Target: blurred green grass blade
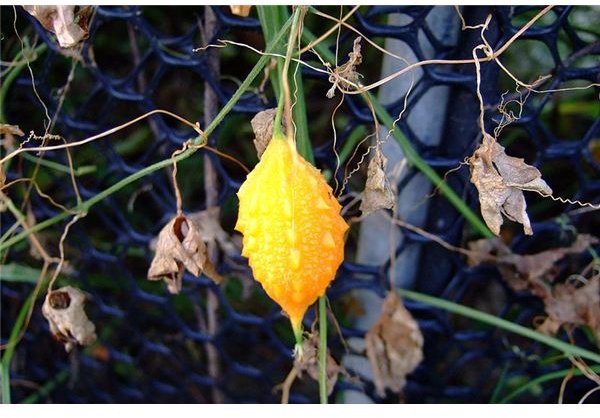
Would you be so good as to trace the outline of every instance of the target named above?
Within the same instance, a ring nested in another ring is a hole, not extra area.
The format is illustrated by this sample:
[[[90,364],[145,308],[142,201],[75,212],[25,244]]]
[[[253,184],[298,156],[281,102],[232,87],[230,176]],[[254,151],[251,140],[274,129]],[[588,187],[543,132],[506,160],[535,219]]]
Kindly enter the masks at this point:
[[[583,374],[581,370],[577,369],[566,369],[548,373],[531,380],[522,386],[521,386],[500,400],[498,403],[504,404],[509,402],[521,395],[525,393],[536,386],[551,380],[562,379],[571,373],[574,376],[582,376]],[[591,370],[596,373],[600,373],[600,365],[590,367]]]
[[[15,263],[11,263],[4,265],[0,266],[0,282],[8,282],[23,283],[36,284],[41,274],[41,270],[33,268],[28,266]]]
[[[12,329],[5,349],[1,359],[0,365],[1,378],[0,376],[1,385],[2,403],[7,404],[11,403],[10,367],[12,359],[17,343],[19,337],[25,323],[29,309],[34,300],[34,295],[32,292],[25,301],[18,314],[15,324]]]
[[[37,403],[43,398],[49,395],[57,386],[66,381],[69,376],[70,372],[68,369],[65,369],[60,372],[52,379],[48,381],[43,385],[34,393],[30,395],[19,403],[26,404],[32,404]]]
[[[281,20],[282,18],[280,11],[281,7],[285,8],[287,6],[272,6],[267,5],[263,6],[257,6],[257,10],[265,41],[267,45],[271,44],[278,30],[281,26],[280,18]],[[279,97],[280,93],[280,75],[282,68],[282,63],[278,58],[277,63],[277,71],[270,71],[269,76],[273,89],[275,93],[275,97]],[[279,45],[275,45],[272,52],[277,53],[282,53],[284,43],[282,41]]]
[[[34,49],[29,48],[19,52],[14,59],[14,61],[19,63],[4,72],[0,85],[0,123],[10,123],[6,118],[5,111],[6,99],[9,89],[16,78],[26,66],[36,60],[40,55],[46,51],[47,47],[46,43],[43,43]]]
[[[490,403],[492,404],[497,403],[497,400],[506,384],[508,375],[509,363],[508,363],[503,366],[500,375],[490,398]]]
[[[594,362],[600,364],[600,354],[585,349],[574,345],[569,344],[557,338],[549,336],[504,319],[460,304],[425,294],[403,289],[397,292],[404,297],[433,306],[446,310],[453,313],[479,321],[522,336],[539,342],[562,352],[569,356],[579,356]]]
[[[70,167],[56,162],[37,157],[26,152],[21,154],[21,157],[36,164],[64,173],[69,174],[73,173],[73,175],[77,177],[93,173],[97,171],[97,166],[93,165],[87,165],[78,167],[71,171]]]

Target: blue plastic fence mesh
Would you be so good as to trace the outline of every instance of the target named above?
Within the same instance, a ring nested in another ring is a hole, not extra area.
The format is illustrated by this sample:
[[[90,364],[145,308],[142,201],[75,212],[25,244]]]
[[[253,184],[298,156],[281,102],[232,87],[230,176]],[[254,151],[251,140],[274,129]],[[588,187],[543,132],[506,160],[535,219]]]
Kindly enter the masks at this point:
[[[182,294],[171,296],[162,283],[146,281],[146,271],[152,257],[149,243],[176,211],[169,166],[144,177],[98,203],[72,227],[64,245],[68,262],[63,282],[74,284],[90,294],[87,311],[97,328],[99,341],[93,348],[65,353],[62,345],[52,340],[38,300],[27,331],[15,352],[11,370],[12,400],[18,403],[37,393],[41,402],[278,402],[281,394],[275,389],[291,369],[293,344],[287,320],[254,280],[243,256],[217,253],[218,270],[228,278],[220,287],[208,279],[185,276]],[[236,46],[215,50],[220,60],[220,75],[215,74],[206,55],[191,50],[223,37],[264,49],[259,20],[233,16],[226,7],[211,7],[216,17],[216,31],[210,40],[201,36],[205,7],[96,7],[89,34],[78,57],[65,56],[47,30],[18,6],[16,29],[32,43],[46,46],[32,66],[36,90],[55,122],[53,131],[72,141],[94,135],[159,107],[203,123],[204,81],[215,93],[218,108],[226,103],[258,57]],[[424,333],[424,361],[409,377],[403,400],[410,402],[489,402],[496,388],[504,395],[534,378],[571,366],[567,360],[542,361],[554,352],[540,344],[409,299],[405,302]],[[589,108],[561,109],[562,93],[533,94],[526,102],[520,118],[504,130],[501,139],[510,153],[539,167],[557,195],[594,203],[600,202],[598,88],[583,90],[578,100]],[[406,230],[398,254],[415,245],[422,248],[412,289],[488,311],[530,328],[544,305],[529,293],[512,291],[491,264],[468,268],[465,257]],[[127,176],[168,157],[195,133],[166,116],[158,115],[72,152],[75,167],[89,167],[75,178],[84,201]],[[581,30],[581,10],[560,6],[549,13],[550,17],[526,31],[511,49],[512,59],[548,65],[525,77],[545,71],[553,76],[545,90],[600,82],[600,39],[597,32]],[[409,97],[406,117],[432,87],[450,87],[441,144],[437,146],[426,145],[403,119],[398,125],[425,160],[442,175],[472,154],[480,139],[474,65],[428,66]],[[433,7],[363,6],[348,22],[374,41],[393,38],[406,42],[419,60],[425,58],[422,50],[425,37],[438,58],[470,58],[472,48],[480,42],[479,31],[461,31],[453,44],[437,39],[427,18]],[[535,236],[524,237],[520,228],[509,227],[515,253],[528,253],[571,243],[576,233],[597,231],[600,224],[593,212],[527,195]],[[216,171],[217,202],[225,230],[232,232],[237,206],[235,194],[245,175],[236,165],[203,150],[180,164],[179,181],[188,213],[207,208],[203,156],[209,157]],[[357,228],[350,237],[348,255],[327,295],[346,338],[364,336],[364,330],[354,328],[352,318],[365,309],[353,295],[358,288],[383,296],[388,290],[387,265],[371,266],[354,263]],[[252,165],[250,119],[257,112],[275,104],[258,90],[259,79],[210,138],[210,143]],[[2,103],[6,122],[43,133],[44,110],[34,92],[30,73],[25,68],[11,85]],[[482,23],[489,14],[493,15],[486,37],[494,47],[504,44],[540,7],[465,7],[463,13],[468,24]],[[425,229],[460,247],[473,235],[461,215],[438,193],[430,198]],[[514,89],[495,64],[482,64],[482,94],[487,105],[488,130],[495,126],[502,92]],[[6,343],[20,307],[33,289],[33,283],[2,282],[2,343]],[[348,116],[336,139],[339,151],[357,128],[374,126],[368,108],[358,98],[348,97],[339,113]],[[41,189],[69,207],[76,202],[68,174],[42,165],[37,176]],[[370,379],[349,368],[350,378],[340,378],[332,398],[343,402],[349,390],[361,392],[378,402],[396,402],[398,396],[377,397]],[[323,76],[307,70],[305,76],[309,119],[317,125],[329,85]],[[335,161],[327,116],[324,132],[311,131],[318,168],[334,171]],[[12,7],[2,7],[2,72],[18,47]],[[465,166],[446,180],[478,212],[478,198]],[[515,401],[556,402],[561,379],[538,385],[520,395]],[[317,402],[317,383],[306,376],[292,387],[290,402]],[[26,240],[12,247],[2,262],[40,267]],[[33,191],[30,198],[32,214],[38,222],[62,212]],[[574,402],[595,385],[588,378],[576,377],[569,382],[563,401]],[[558,266],[561,278],[579,272],[591,261],[589,255],[567,257]],[[35,160],[20,158],[7,171],[7,182],[33,173]],[[67,220],[37,233],[53,254]],[[339,54],[345,61],[356,35],[344,29]],[[347,354],[333,330],[329,346],[337,361]],[[365,176],[364,167],[349,184],[346,192],[360,192]],[[22,184],[8,191],[16,205],[21,204],[26,187]],[[44,159],[67,164],[65,151],[47,152]],[[16,220],[3,210],[1,229],[4,234]],[[403,108],[403,94],[387,107],[393,116]],[[404,24],[387,24],[387,16],[399,12],[406,17]],[[584,347],[595,349],[580,330],[572,335]],[[372,80],[380,69],[370,63],[364,69]],[[304,324],[309,327],[315,315],[311,308]],[[410,181],[411,173],[399,185],[400,191]]]

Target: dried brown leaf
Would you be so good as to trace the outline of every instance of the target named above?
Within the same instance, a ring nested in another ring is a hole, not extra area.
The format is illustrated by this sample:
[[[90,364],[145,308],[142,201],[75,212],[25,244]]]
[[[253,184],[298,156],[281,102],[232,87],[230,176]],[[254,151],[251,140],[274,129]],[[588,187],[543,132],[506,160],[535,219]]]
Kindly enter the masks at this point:
[[[238,16],[247,17],[250,13],[250,11],[252,7],[252,5],[230,5],[230,9],[231,13]]]
[[[2,137],[2,147],[8,152],[12,151],[15,148],[16,144],[15,136],[23,136],[24,134],[22,130],[16,125],[4,124],[0,124],[0,134]],[[2,167],[0,165],[0,184],[4,185],[5,179]]]
[[[507,156],[504,148],[492,137],[486,134],[481,145],[474,153],[469,160],[471,171],[471,181],[478,189],[482,215],[486,223],[495,235],[499,235],[501,226],[503,222],[502,214],[509,219],[523,224],[525,234],[529,235],[533,234],[528,216],[526,212],[526,202],[523,194],[524,190],[535,191],[547,195],[552,195],[552,190],[541,177],[541,173],[535,167],[525,164],[523,159]]]
[[[487,238],[471,241],[467,244],[470,251],[468,255],[467,264],[471,267],[475,266],[484,262],[495,261],[498,254],[506,254],[510,253],[510,250],[499,237],[495,237],[491,238]]]
[[[546,313],[549,315],[544,322],[538,327],[538,331],[547,334],[554,335],[562,325],[589,325],[595,334],[597,343],[600,346],[600,275],[597,275],[584,284],[580,286],[573,282],[561,283],[554,286],[552,290],[544,300]]]
[[[362,76],[356,71],[356,67],[362,62],[361,46],[360,43],[363,37],[356,37],[353,44],[353,50],[348,55],[349,58],[347,62],[337,67],[334,73],[329,78],[329,82],[334,83],[325,96],[328,98],[333,98],[338,84],[347,89],[354,87],[346,81],[349,81],[357,85]],[[339,79],[341,78],[346,80]]]
[[[89,32],[88,27],[89,18],[92,9],[91,6],[81,6],[57,5],[37,6],[31,5],[22,7],[37,19],[44,28],[51,32],[55,33],[59,44],[63,48],[75,47],[78,43],[87,38]]]
[[[84,293],[80,290],[70,286],[66,286],[53,291],[47,294],[42,308],[42,313],[49,323],[51,332],[58,340],[64,344],[67,353],[78,344],[85,346],[90,344],[96,340],[95,326],[88,318],[84,310],[84,306],[86,298]]]
[[[156,245],[156,253],[148,272],[148,280],[164,280],[167,284],[169,292],[176,294],[181,291],[183,273],[185,269],[198,278],[203,272],[216,283],[220,283],[223,279],[216,271],[208,259],[206,245],[202,239],[197,225],[185,216],[181,215],[174,218],[160,231]]]
[[[239,249],[228,234],[221,226],[219,217],[220,215],[220,207],[214,206],[198,212],[189,213],[187,217],[197,228],[203,241],[206,243],[215,243],[226,255],[231,256],[239,253]]]
[[[299,377],[302,377],[302,373],[306,372],[311,378],[317,381],[319,380],[319,334],[317,331],[313,331],[303,342],[302,347],[302,356],[296,356],[294,360],[294,367],[297,371]],[[329,395],[332,393],[338,378],[338,376],[343,370],[341,367],[330,354],[328,349],[327,354],[326,366],[327,382],[327,390]]]
[[[23,136],[24,134],[22,130],[20,129],[18,125],[2,124],[0,124],[0,134],[5,135],[10,135]]]
[[[503,277],[513,289],[518,290],[529,288],[540,290],[538,280],[543,278],[547,281],[551,282],[555,279],[551,273],[556,263],[568,254],[577,254],[582,252],[590,246],[598,242],[596,237],[586,234],[579,234],[571,246],[550,249],[536,254],[524,255],[515,254],[498,238],[476,240],[468,244],[472,253],[469,257],[469,266],[491,261],[497,264]]]
[[[576,326],[581,325],[589,325],[596,335],[597,340],[600,345],[600,272],[589,280],[580,277],[579,285],[575,281],[553,284],[559,270],[555,268],[557,262],[569,254],[578,254],[583,252],[592,245],[598,243],[598,239],[592,235],[580,234],[570,246],[547,250],[536,254],[524,255],[515,254],[498,238],[488,239],[475,241],[469,244],[470,250],[474,253],[469,257],[471,265],[490,261],[496,263],[502,276],[512,289],[519,290],[529,290],[533,294],[543,300],[548,318],[537,328],[540,332],[553,335],[564,325]]]
[[[373,379],[378,395],[384,398],[386,388],[397,394],[401,393],[406,383],[406,376],[413,371],[423,359],[423,337],[417,323],[409,312],[404,306],[397,292],[391,291],[384,301],[381,314],[374,326],[368,331],[365,338],[367,347],[367,353],[373,373]]]
[[[546,275],[554,267],[555,263],[564,257],[569,254],[578,254],[583,252],[590,246],[598,242],[598,239],[591,235],[583,234],[579,234],[571,246],[551,249],[536,254],[526,255],[509,254],[504,257],[505,262],[513,264],[521,275],[529,279],[536,278],[540,278]]]
[[[385,167],[387,163],[387,159],[378,148],[371,159],[368,166],[367,179],[360,207],[363,215],[367,215],[380,209],[390,209],[394,207],[395,201],[395,197],[385,173]]]
[[[257,151],[258,158],[260,159],[273,136],[273,128],[276,112],[276,108],[267,109],[256,114],[251,121],[252,128],[255,135],[253,142]],[[282,129],[284,132],[286,128],[284,123],[282,123]]]

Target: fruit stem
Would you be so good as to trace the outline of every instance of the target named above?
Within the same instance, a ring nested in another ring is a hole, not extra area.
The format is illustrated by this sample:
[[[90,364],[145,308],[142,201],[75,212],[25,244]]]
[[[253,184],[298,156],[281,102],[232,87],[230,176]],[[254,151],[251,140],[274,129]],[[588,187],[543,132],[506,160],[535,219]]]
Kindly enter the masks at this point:
[[[273,137],[283,137],[284,133],[282,132],[281,127],[282,116],[284,108],[284,94],[282,89],[278,102],[273,128]]]
[[[295,339],[294,356],[296,359],[301,360],[303,355],[303,350],[302,346],[303,342],[303,333],[301,320],[300,322],[292,324]]]
[[[299,32],[298,27],[301,15],[305,12],[306,7],[300,6],[296,6],[292,18],[292,24],[290,29],[290,33],[287,46],[286,55],[280,78],[281,87],[275,118],[273,130],[274,136],[278,134],[282,134],[281,129],[281,122],[285,110],[286,124],[286,133],[288,138],[292,138],[293,134],[292,126],[293,127],[291,111],[291,99],[288,74],[296,38]]]
[[[319,381],[320,403],[323,404],[328,404],[327,375],[327,366],[326,362],[327,354],[327,311],[326,296],[324,295],[319,298]]]

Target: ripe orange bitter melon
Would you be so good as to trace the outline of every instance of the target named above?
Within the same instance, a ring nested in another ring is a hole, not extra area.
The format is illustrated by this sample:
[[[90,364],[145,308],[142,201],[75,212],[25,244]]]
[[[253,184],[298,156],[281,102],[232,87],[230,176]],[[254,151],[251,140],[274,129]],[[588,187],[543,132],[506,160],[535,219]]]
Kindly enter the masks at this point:
[[[261,283],[266,292],[288,315],[297,336],[300,331],[302,319],[308,307],[324,294],[344,257],[344,235],[349,227],[340,214],[341,207],[332,194],[331,189],[319,171],[298,154],[294,142],[281,134],[275,134],[255,168],[250,172],[239,190],[239,214],[235,229],[244,234],[242,256],[248,257],[255,279]]]

